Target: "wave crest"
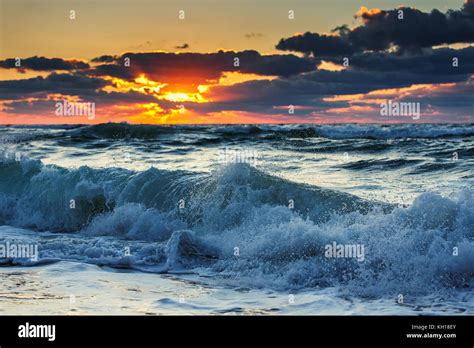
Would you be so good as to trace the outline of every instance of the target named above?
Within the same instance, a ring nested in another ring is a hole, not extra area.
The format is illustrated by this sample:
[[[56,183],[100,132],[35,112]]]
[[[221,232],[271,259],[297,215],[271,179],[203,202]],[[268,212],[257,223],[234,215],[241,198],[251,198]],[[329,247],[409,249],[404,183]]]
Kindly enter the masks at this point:
[[[409,208],[400,208],[376,202],[370,202],[351,195],[288,181],[266,174],[244,164],[229,165],[211,174],[192,173],[181,171],[162,171],[152,168],[143,172],[133,172],[121,169],[93,169],[86,167],[72,170],[46,165],[23,158],[21,162],[7,161],[0,162],[0,223],[44,231],[73,232],[67,240],[62,233],[56,242],[44,242],[41,248],[44,257],[81,259],[90,262],[162,272],[203,271],[219,274],[226,282],[289,289],[307,287],[333,286],[344,283],[349,290],[362,296],[377,296],[383,294],[412,294],[428,292],[432,288],[472,287],[474,268],[474,192],[466,190],[453,200],[430,192],[420,195]],[[364,245],[365,257],[363,263],[353,258],[328,258],[325,254],[325,247],[333,242],[343,245]],[[131,256],[125,257],[116,249],[131,244],[134,250]],[[76,200],[76,208],[71,210],[68,203],[71,198]]]

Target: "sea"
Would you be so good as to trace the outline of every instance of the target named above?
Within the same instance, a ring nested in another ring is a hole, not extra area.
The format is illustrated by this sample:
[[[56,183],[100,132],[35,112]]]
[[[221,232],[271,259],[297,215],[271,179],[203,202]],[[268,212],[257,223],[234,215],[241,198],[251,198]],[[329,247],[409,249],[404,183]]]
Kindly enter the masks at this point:
[[[13,251],[0,257],[0,314],[160,314],[319,315],[474,315],[474,124],[414,124],[392,125],[361,124],[223,125],[132,125],[123,122],[94,125],[0,126],[0,246]],[[21,254],[27,250],[37,250],[37,256]]]

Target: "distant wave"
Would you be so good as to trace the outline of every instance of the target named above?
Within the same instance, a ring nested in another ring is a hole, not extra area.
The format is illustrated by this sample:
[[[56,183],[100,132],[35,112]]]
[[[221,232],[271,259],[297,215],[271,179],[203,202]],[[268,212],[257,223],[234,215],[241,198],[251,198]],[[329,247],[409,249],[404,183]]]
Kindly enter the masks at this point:
[[[454,137],[463,136],[461,137],[474,136],[474,126],[468,125],[423,125],[415,124],[413,125],[392,125],[388,126],[372,125],[346,125],[320,126],[317,131],[321,136],[333,139],[346,139],[357,138],[380,139],[415,138],[431,138]]]
[[[132,125],[125,123],[108,123],[90,126],[72,126],[68,128],[55,126],[50,127],[58,131],[53,134],[45,132],[32,135],[36,138],[59,138],[63,137],[74,138],[84,141],[98,139],[157,139],[178,134],[195,134],[208,137],[212,134],[214,143],[220,140],[224,141],[230,138],[240,138],[251,139],[260,137],[268,140],[275,139],[303,139],[312,138],[341,139],[387,139],[420,138],[470,137],[474,135],[474,125],[432,125],[428,124],[378,125],[347,124],[341,125],[218,125],[180,125],[174,126],[152,125]],[[32,139],[22,134],[18,136],[17,141],[26,141]],[[16,135],[7,133],[1,137],[12,137]],[[45,126],[37,128],[43,131],[49,127]],[[3,127],[5,130],[12,127]]]
[[[422,160],[397,159],[371,159],[369,160],[361,160],[353,162],[346,163],[341,165],[342,168],[357,170],[374,169],[379,169],[383,171],[388,169],[392,169],[399,168],[412,165],[423,162]]]
[[[247,136],[266,135],[283,136],[287,138],[300,138],[321,137],[331,139],[351,139],[356,138],[379,139],[416,138],[433,138],[463,136],[474,136],[474,126],[470,125],[392,125],[388,126],[372,125],[357,125],[353,124],[339,125],[240,125],[204,126],[167,126],[145,125],[113,124],[103,124],[82,128],[78,131],[82,134],[93,134],[100,137],[127,137],[148,138],[175,132],[200,132],[218,134],[222,136]]]
[[[474,271],[474,192],[466,190],[456,198],[449,199],[432,193],[425,193],[419,196],[410,207],[400,207],[364,200],[352,195],[283,180],[242,164],[226,166],[211,174],[151,169],[143,172],[134,172],[121,169],[94,169],[86,167],[71,170],[45,165],[38,161],[24,159],[20,162],[3,160],[0,165],[0,224],[40,231],[70,232],[57,239],[50,237],[40,248],[43,258],[74,259],[89,262],[159,272],[179,272],[184,271],[211,272],[231,283],[256,287],[273,287],[285,289],[332,286],[342,284],[353,293],[366,296],[427,293],[433,290],[471,287]],[[366,252],[366,261],[324,258],[324,246],[333,242],[344,244],[364,244]],[[121,253],[125,244],[132,247],[133,255],[125,257]],[[68,209],[71,198],[75,200],[77,209]],[[458,256],[453,256],[453,247],[459,248]]]
[[[148,138],[175,132],[208,132],[223,136],[283,136],[287,138],[300,138],[321,137],[331,139],[349,139],[356,138],[379,139],[414,138],[433,138],[463,136],[474,136],[474,126],[468,125],[393,125],[389,126],[371,125],[357,125],[353,124],[345,125],[235,125],[209,126],[166,126],[144,125],[112,124],[103,124],[79,129],[80,134],[93,134],[100,137],[127,137]]]

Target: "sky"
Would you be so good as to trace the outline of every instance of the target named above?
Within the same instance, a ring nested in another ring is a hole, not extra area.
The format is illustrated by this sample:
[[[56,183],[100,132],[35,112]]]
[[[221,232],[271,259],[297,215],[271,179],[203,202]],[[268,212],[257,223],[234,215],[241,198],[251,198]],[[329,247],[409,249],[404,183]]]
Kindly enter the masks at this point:
[[[0,0],[0,124],[48,124],[121,122],[162,124],[253,123],[474,123],[474,0],[414,0],[410,1],[374,0],[199,0],[38,0]],[[380,111],[387,106],[419,106],[418,118],[411,114],[384,114]]]

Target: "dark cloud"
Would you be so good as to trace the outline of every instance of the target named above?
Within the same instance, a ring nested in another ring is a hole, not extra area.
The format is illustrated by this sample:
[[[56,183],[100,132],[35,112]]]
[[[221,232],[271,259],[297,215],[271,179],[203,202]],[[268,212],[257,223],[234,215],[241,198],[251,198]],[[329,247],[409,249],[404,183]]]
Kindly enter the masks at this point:
[[[156,81],[160,81],[204,83],[217,80],[225,72],[238,72],[265,75],[287,76],[315,70],[315,62],[310,59],[302,58],[292,55],[262,55],[254,50],[240,52],[226,51],[220,51],[213,53],[167,53],[161,52],[139,53],[126,53],[119,57],[114,58],[114,63],[99,65],[90,72],[98,76],[105,75],[127,79],[132,79],[141,74],[145,74],[149,78]],[[95,61],[109,61],[111,56],[105,56],[93,59]],[[130,58],[130,67],[125,66],[125,58]]]
[[[322,98],[338,95],[362,94],[381,89],[408,87],[415,84],[428,84],[466,81],[468,77],[464,75],[441,75],[419,74],[408,72],[403,73],[393,72],[378,72],[345,70],[336,72],[321,70],[306,74],[272,80],[250,81],[234,85],[213,87],[210,91],[209,97],[214,101],[213,103],[196,105],[196,109],[202,112],[213,112],[221,110],[234,111],[257,111],[264,114],[277,113],[290,104],[307,107],[297,113],[301,116],[319,110],[323,107],[329,108],[347,106],[347,102],[325,102]]]
[[[346,38],[339,36],[334,36],[307,32],[302,35],[298,35],[285,39],[281,39],[276,48],[280,50],[300,52],[309,55],[311,54],[316,57],[350,55],[355,52],[354,48]]]
[[[465,109],[470,111],[471,115],[471,123],[472,121],[472,112],[474,109],[474,78],[470,78],[468,81],[456,84],[455,86],[443,87],[444,86],[435,87],[428,93],[423,89],[414,91],[407,96],[400,98],[400,101],[420,102],[421,104],[428,105],[435,108],[442,108]]]
[[[106,92],[100,89],[102,87],[106,85],[106,81],[95,78],[89,78],[85,76],[58,74],[53,74],[45,78],[40,77],[24,80],[20,80],[0,81],[0,100],[6,100],[3,104],[5,112],[9,114],[24,114],[39,115],[44,114],[53,115],[57,100],[65,99],[69,96],[79,97],[79,101],[95,103],[98,109],[112,106],[123,105],[127,105],[139,103],[159,103],[164,113],[176,108],[176,103],[165,101],[158,101],[153,95],[149,95],[133,91],[121,92]],[[50,96],[54,93],[54,99]]]
[[[176,49],[185,49],[189,48],[189,44],[185,43],[184,43],[181,45],[175,46]]]
[[[300,96],[307,98],[320,95],[339,95],[365,93],[380,89],[408,87],[417,84],[432,84],[439,83],[458,82],[467,80],[469,76],[463,75],[441,75],[419,74],[407,72],[401,72],[393,71],[374,73],[370,71],[345,70],[341,71],[326,71],[322,70],[311,73],[285,78],[270,80],[251,81],[229,86],[220,86],[212,88],[213,98],[219,98],[219,96],[232,96],[232,99],[243,99],[247,101],[256,101],[266,97],[274,98],[275,102],[281,99],[286,104],[289,99]]]
[[[381,52],[361,53],[351,56],[349,62],[349,68],[352,69],[380,72],[394,71],[401,72],[409,72],[419,74],[432,74],[436,75],[451,74],[474,74],[474,47],[465,47],[467,48],[457,50],[448,48],[432,49],[425,50],[421,55],[403,55],[391,53]],[[342,65],[342,58],[338,57],[331,57],[326,60]],[[457,62],[458,66],[454,66],[454,58],[457,58]]]
[[[61,58],[50,58],[34,56],[29,58],[21,59],[20,64],[22,65],[19,67],[16,66],[16,58],[11,58],[0,61],[0,68],[10,69],[14,68],[22,70],[46,71],[65,70],[83,70],[89,68],[89,64],[78,60],[65,60]]]
[[[460,10],[449,10],[445,14],[435,9],[428,13],[413,8],[403,7],[391,10],[374,10],[370,11],[366,9],[359,11],[358,15],[365,23],[350,30],[345,26],[340,26],[334,30],[339,34],[335,36],[313,33],[308,33],[287,38],[281,39],[276,48],[282,50],[299,52],[313,55],[317,57],[325,57],[347,55],[359,52],[370,51],[385,51],[395,47],[401,52],[419,52],[424,48],[445,44],[464,43],[474,43],[474,0],[468,0]]]
[[[362,15],[365,24],[356,28],[349,33],[348,39],[354,46],[364,50],[383,50],[397,45],[401,50],[416,51],[425,47],[431,47],[442,44],[465,43],[474,42],[474,12],[472,8],[473,0],[469,2],[465,4],[461,10],[450,10],[445,14],[435,9],[428,13],[415,9],[406,7],[374,14],[366,13]],[[399,11],[403,11],[403,19],[399,19]]]
[[[124,105],[139,103],[145,103],[158,102],[153,96],[142,94],[137,92],[131,91],[124,93],[118,92],[91,91],[87,93],[79,94],[80,100],[82,102],[94,102],[97,109],[107,108],[111,106]],[[33,115],[44,114],[54,114],[56,101],[63,99],[61,97],[53,99],[47,99],[45,95],[35,95],[38,99],[26,102],[21,100],[14,100],[6,102],[2,105],[6,108],[4,112],[11,114],[29,114]],[[172,109],[176,108],[175,104],[167,101],[159,101],[160,106],[166,112]]]
[[[177,103],[164,100],[157,100],[154,95],[140,93],[132,90],[124,92],[107,92],[101,89],[109,84],[109,81],[96,77],[87,76],[84,74],[61,74],[53,73],[45,77],[38,77],[26,79],[0,81],[0,101],[3,101],[4,111],[9,114],[26,114],[37,115],[43,112],[50,114],[54,111],[54,105],[57,99],[67,98],[67,96],[71,96],[78,97],[81,101],[94,102],[98,108],[106,108],[112,106],[123,105],[127,105],[139,103],[158,103],[165,113],[176,108]]]
[[[103,55],[99,57],[97,57],[92,59],[92,62],[103,63],[110,63],[115,61],[118,57],[118,56],[107,55]]]
[[[126,80],[133,80],[137,75],[136,71],[127,67],[121,65],[115,64],[103,64],[97,66],[93,69],[87,73],[94,76],[108,76],[120,78]]]
[[[94,94],[96,90],[108,85],[107,81],[97,78],[74,74],[58,74],[54,73],[44,78],[38,77],[28,79],[0,81],[0,100],[10,100],[26,98],[33,96],[45,95],[53,93],[58,93],[66,95],[77,95],[81,96]]]

